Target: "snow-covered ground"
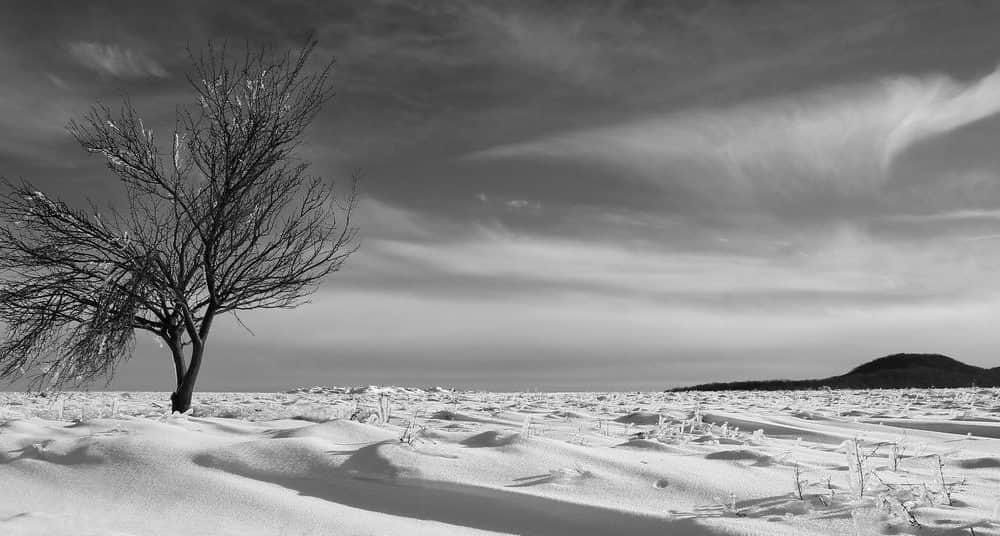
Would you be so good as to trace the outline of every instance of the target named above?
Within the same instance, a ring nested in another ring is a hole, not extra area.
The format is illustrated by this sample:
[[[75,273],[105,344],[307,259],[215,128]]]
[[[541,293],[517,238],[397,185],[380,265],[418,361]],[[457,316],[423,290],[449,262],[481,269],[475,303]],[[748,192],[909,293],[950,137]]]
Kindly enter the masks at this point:
[[[198,393],[193,414],[169,416],[165,393],[66,393],[55,397],[0,392],[0,535],[398,535],[501,534],[544,535],[796,535],[909,534],[1000,535],[1000,389],[744,393],[496,393],[390,388],[344,389],[316,388],[287,393]]]

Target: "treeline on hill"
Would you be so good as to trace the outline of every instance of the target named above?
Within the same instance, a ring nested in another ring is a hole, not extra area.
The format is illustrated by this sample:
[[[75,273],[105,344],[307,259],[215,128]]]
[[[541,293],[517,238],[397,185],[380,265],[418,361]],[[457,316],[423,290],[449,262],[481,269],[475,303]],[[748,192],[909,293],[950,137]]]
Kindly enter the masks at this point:
[[[877,359],[856,367],[846,374],[820,379],[794,380],[784,379],[711,383],[672,389],[668,391],[712,391],[745,390],[774,391],[779,390],[839,389],[912,388],[1000,387],[1000,367],[988,369],[966,364],[944,355],[936,354],[894,354]]]

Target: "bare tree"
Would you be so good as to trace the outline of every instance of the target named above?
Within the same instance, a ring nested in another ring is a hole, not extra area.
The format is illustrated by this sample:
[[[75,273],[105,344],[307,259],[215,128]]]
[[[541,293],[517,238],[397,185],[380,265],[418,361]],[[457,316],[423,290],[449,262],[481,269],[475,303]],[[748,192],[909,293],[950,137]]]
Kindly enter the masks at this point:
[[[278,55],[265,48],[234,54],[225,47],[211,46],[201,54],[189,53],[194,67],[187,77],[198,103],[178,112],[171,139],[162,148],[126,97],[118,112],[98,104],[80,121],[71,122],[69,129],[86,151],[100,155],[124,188],[128,205],[101,213],[95,204],[82,211],[37,191],[31,184],[6,182],[0,196],[0,319],[7,331],[0,345],[0,377],[27,376],[33,388],[60,388],[112,377],[117,365],[132,354],[136,329],[160,337],[172,356],[176,382],[171,401],[174,412],[188,410],[213,323],[220,315],[261,308],[291,308],[303,303],[327,274],[337,271],[357,246],[350,218],[357,202],[357,174],[344,198],[336,197],[332,184],[307,174],[307,165],[294,154],[306,128],[333,94],[329,81],[333,62],[313,73],[305,66],[317,43],[311,40],[299,53]]]

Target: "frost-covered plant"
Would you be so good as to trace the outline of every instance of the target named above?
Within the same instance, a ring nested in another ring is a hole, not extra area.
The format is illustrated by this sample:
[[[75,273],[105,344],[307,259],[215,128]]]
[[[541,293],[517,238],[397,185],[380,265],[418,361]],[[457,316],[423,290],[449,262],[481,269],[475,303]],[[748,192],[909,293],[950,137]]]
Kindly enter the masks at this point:
[[[827,506],[828,506],[833,504],[836,498],[836,489],[832,482],[832,477],[828,476],[825,483],[826,492],[828,493]]]
[[[377,411],[378,421],[384,424],[389,422],[391,415],[391,398],[390,394],[386,392],[379,393]]]
[[[378,411],[374,408],[370,402],[361,398],[354,399],[355,407],[349,418],[351,420],[361,422],[371,422],[378,419]]]
[[[949,506],[953,506],[953,495],[956,487],[964,484],[964,481],[954,482],[948,482],[945,476],[944,470],[945,464],[941,455],[937,455],[937,478],[940,489],[940,495],[943,499],[944,503]]]
[[[597,433],[607,436],[609,435],[608,425],[606,419],[598,419],[596,429]]]
[[[412,446],[419,437],[419,433],[423,431],[423,427],[417,425],[416,421],[419,411],[413,414],[408,422],[406,427],[403,430],[400,437],[400,442]]]
[[[918,528],[922,527],[915,515],[913,510],[917,503],[911,500],[902,500],[897,496],[890,494],[880,494],[877,499],[877,504],[889,514],[898,518],[903,519],[911,526]]]
[[[804,490],[808,483],[803,478],[802,470],[800,464],[796,461],[792,461],[793,475],[793,488],[795,496],[798,500],[804,500]]]
[[[862,498],[864,494],[866,483],[866,474],[867,470],[858,437],[844,442],[845,451],[849,472],[848,476],[850,489],[853,496],[858,499]]]

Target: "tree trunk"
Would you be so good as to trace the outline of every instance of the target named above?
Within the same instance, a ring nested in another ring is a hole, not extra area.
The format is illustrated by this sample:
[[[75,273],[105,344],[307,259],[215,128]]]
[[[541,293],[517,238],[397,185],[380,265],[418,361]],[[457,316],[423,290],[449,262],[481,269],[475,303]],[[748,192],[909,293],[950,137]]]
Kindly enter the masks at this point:
[[[176,412],[183,413],[190,409],[191,400],[193,393],[193,383],[179,386],[170,396],[171,404],[171,411]]]
[[[171,395],[171,408],[172,412],[184,413],[190,409],[192,397],[200,368],[204,347],[197,347],[192,350],[191,361],[182,380]]]
[[[187,369],[182,347],[180,342],[177,339],[168,341],[168,344],[171,351],[175,371],[176,387],[179,388],[183,382]]]

